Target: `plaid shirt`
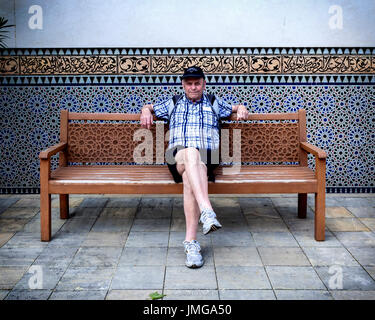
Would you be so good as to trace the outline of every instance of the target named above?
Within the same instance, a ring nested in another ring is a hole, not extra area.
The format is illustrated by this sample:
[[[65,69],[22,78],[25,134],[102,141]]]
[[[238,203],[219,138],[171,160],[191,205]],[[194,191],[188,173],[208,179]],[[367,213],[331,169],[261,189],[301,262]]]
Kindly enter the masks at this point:
[[[168,113],[170,104],[173,104],[173,100],[171,99],[153,106],[154,111],[157,118],[169,121],[170,136],[168,149],[181,145],[187,147],[196,147],[200,149],[218,149],[220,141],[219,136],[219,123],[216,115],[207,96],[203,94],[202,98],[195,103],[189,100],[185,95],[176,103],[170,119]],[[232,106],[220,99],[216,97],[215,101],[219,106],[219,114],[220,118],[228,117],[232,112]]]

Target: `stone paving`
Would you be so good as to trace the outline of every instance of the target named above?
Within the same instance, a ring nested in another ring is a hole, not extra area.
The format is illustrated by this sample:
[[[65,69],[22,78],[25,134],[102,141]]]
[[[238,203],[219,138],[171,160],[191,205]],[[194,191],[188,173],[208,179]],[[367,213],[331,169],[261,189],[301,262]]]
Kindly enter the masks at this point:
[[[297,198],[293,195],[260,195],[249,197],[211,196],[212,203],[224,228],[205,237],[200,231],[198,238],[202,247],[206,263],[199,269],[189,269],[184,266],[185,257],[182,244],[184,238],[185,224],[181,197],[151,197],[147,196],[130,197],[107,195],[75,195],[70,197],[71,219],[63,220],[59,218],[58,197],[52,196],[52,242],[40,242],[39,195],[0,195],[0,299],[53,299],[149,299],[148,295],[156,291],[165,294],[164,300],[175,299],[223,300],[236,299],[375,299],[375,197],[370,194],[327,195],[326,226],[326,242],[316,242],[313,237],[314,222],[313,197],[308,197],[308,213],[306,219],[297,219]]]

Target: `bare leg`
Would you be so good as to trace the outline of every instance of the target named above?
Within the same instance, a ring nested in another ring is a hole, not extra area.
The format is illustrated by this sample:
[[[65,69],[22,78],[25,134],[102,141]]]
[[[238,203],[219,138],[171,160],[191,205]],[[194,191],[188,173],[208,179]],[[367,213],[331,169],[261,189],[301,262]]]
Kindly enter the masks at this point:
[[[196,240],[197,234],[197,230],[200,213],[199,207],[195,199],[194,193],[187,177],[186,171],[185,173],[184,171],[182,176],[184,185],[184,191],[183,195],[184,199],[184,210],[186,222],[186,235],[185,240],[189,241]]]
[[[205,165],[201,160],[200,155],[198,150],[194,148],[187,148],[182,150],[177,153],[175,158],[177,163],[177,169],[182,176],[184,172],[186,172],[187,178],[196,200],[201,211],[205,208],[213,210],[208,196],[208,186],[207,169]]]

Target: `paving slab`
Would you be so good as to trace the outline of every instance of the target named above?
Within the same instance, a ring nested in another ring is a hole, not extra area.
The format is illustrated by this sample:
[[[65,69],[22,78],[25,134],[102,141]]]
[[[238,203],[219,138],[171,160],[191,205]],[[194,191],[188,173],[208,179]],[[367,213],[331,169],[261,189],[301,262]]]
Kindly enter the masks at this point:
[[[14,286],[13,290],[53,290],[56,286],[59,280],[60,280],[66,269],[66,267],[54,267],[43,265],[39,265],[35,262],[25,273],[18,283]]]
[[[347,209],[344,207],[327,207],[325,213],[325,217],[328,218],[352,218],[354,217],[352,213]]]
[[[39,208],[35,208],[31,207],[30,208],[16,207],[9,207],[4,211],[0,214],[1,219],[5,219],[9,218],[14,219],[30,219],[35,216],[39,212]]]
[[[278,300],[331,300],[333,299],[329,291],[325,290],[275,290],[275,293]]]
[[[292,233],[294,237],[297,241],[300,246],[303,247],[342,247],[342,245],[340,241],[334,236],[332,232],[331,232],[327,230],[325,232],[325,240],[323,241],[317,241],[315,240],[314,235],[311,231],[293,231]]]
[[[51,246],[47,246],[47,247],[38,257],[35,261],[33,265],[37,265],[54,268],[52,267],[61,268],[67,268],[78,250],[78,247],[74,246],[58,247]]]
[[[110,198],[106,205],[107,208],[137,208],[140,203],[141,199],[140,197],[133,197],[129,198]]]
[[[357,267],[353,266],[335,266],[335,268],[325,267],[315,267],[315,269],[318,273],[320,277],[329,290],[360,290],[371,291],[375,290],[375,280],[371,278],[365,270],[361,266]]]
[[[347,249],[359,263],[363,266],[375,266],[375,247],[348,247]]]
[[[148,247],[125,247],[121,255],[118,266],[127,266],[131,265],[136,266],[141,265],[148,266],[155,265],[160,265],[164,266],[166,264],[167,254],[167,247],[159,247],[161,248],[155,247],[150,248]]]
[[[250,266],[217,266],[216,271],[219,289],[271,289],[271,286],[265,271],[264,267]]]
[[[282,219],[259,218],[256,219],[252,218],[248,218],[247,221],[248,221],[249,229],[252,232],[288,232],[288,229],[286,225]]]
[[[116,269],[112,268],[86,267],[80,267],[78,268],[68,268],[63,276],[58,283],[55,290],[59,291],[82,290],[108,290],[110,286],[112,278]]]
[[[0,235],[0,247],[4,246],[15,234],[16,233],[8,232],[1,232]]]
[[[112,218],[116,218],[133,219],[135,216],[137,209],[136,207],[107,207],[103,208],[100,215],[101,217]]]
[[[102,232],[106,233],[110,232],[117,233],[125,233],[129,232],[133,222],[133,219],[114,218],[108,217],[104,217],[100,216],[95,222],[92,226],[91,230],[88,231],[98,232]]]
[[[92,290],[88,291],[86,290],[82,290],[80,291],[54,291],[49,298],[49,300],[104,300],[106,296],[107,292],[107,290]]]
[[[117,268],[112,281],[111,289],[145,289],[156,290],[162,288],[164,279],[165,270],[165,266],[121,266]]]
[[[147,290],[137,290],[133,289],[127,290],[120,290],[116,289],[114,290],[110,290],[106,296],[106,300],[151,300],[150,296],[148,295],[153,292],[149,289]],[[157,291],[160,293],[162,292],[162,288],[161,288],[157,290],[153,290],[153,291]]]
[[[34,261],[41,253],[44,249],[44,247],[9,247],[3,246],[0,250],[0,266],[30,266]]]
[[[359,219],[355,218],[328,218],[330,219],[326,219],[326,224],[327,228],[331,231],[343,231],[347,232],[350,231],[354,232],[361,231],[370,231],[370,229],[363,224]]]
[[[171,221],[170,219],[134,219],[131,229],[133,231],[169,231],[170,227]]]
[[[262,207],[252,207],[243,209],[243,214],[244,214],[246,218],[266,218],[281,219],[281,217],[279,213],[274,207],[270,206],[266,206]]]
[[[310,266],[310,262],[306,257],[300,247],[259,247],[258,250],[264,265],[269,266]]]
[[[240,232],[231,231],[225,232],[225,231],[221,229],[211,234],[212,240],[212,242],[213,246],[218,247],[233,247],[242,246],[240,247],[246,246],[246,247],[250,246],[255,247],[255,243],[253,238],[250,232],[238,231]]]
[[[297,247],[299,246],[297,242],[293,236],[290,232],[251,232],[257,247]],[[311,233],[310,236],[311,238]]]
[[[125,247],[168,247],[169,232],[160,231],[156,232],[153,232],[131,231],[128,236]]]
[[[166,269],[164,289],[217,289],[217,284],[215,274],[215,270],[213,266],[207,265],[203,265],[203,267],[196,269],[191,269],[184,266],[167,266]]]
[[[96,218],[80,218],[76,217],[78,218],[71,218],[67,220],[60,230],[67,233],[78,233],[80,234],[89,232],[96,220]]]
[[[86,246],[93,247],[123,247],[126,241],[128,234],[127,232],[100,232],[90,231],[81,245],[82,247]]]
[[[140,202],[140,206],[144,208],[154,208],[167,207],[171,208],[173,204],[174,200],[173,198],[169,197],[142,197],[141,201]]]
[[[215,265],[218,266],[263,266],[263,265],[258,252],[256,248],[252,247],[215,247],[214,249]]]
[[[359,218],[360,222],[362,223],[368,228],[372,231],[375,231],[375,218]]]
[[[345,290],[341,291],[335,290],[337,291],[331,291],[331,294],[335,300],[375,300],[375,291],[367,291],[349,290]]]
[[[273,290],[250,290],[242,289],[244,290],[225,289],[221,289],[220,291],[219,289],[220,300],[276,300],[275,294],[274,294]]]
[[[354,207],[348,206],[347,208],[351,213],[357,217],[362,218],[375,218],[375,207],[371,206],[367,207]]]
[[[313,266],[330,266],[334,265],[349,266],[359,266],[359,264],[345,248],[341,247],[326,247],[328,248],[320,247],[319,248],[313,247],[304,247],[303,250]]]
[[[375,234],[372,232],[334,232],[334,234],[337,238],[344,246],[349,247],[375,247]]]
[[[176,247],[183,248],[183,242],[185,239],[185,232],[177,231],[171,231],[170,234],[168,247]],[[200,243],[201,247],[206,247],[211,246],[211,243],[212,235],[216,233],[221,231],[222,230],[216,231],[218,232],[207,234],[209,235],[204,235],[201,233],[201,229],[199,227],[197,237],[197,241]]]
[[[122,248],[118,247],[106,247],[104,251],[102,247],[80,247],[71,262],[70,267],[89,267],[114,268],[116,267],[122,251]]]
[[[136,218],[141,219],[170,219],[171,217],[172,211],[172,207],[168,206],[166,207],[162,206],[158,206],[160,207],[139,207],[136,213]]]
[[[70,219],[73,218],[89,218],[87,219],[93,218],[97,218],[100,214],[103,209],[102,207],[87,207],[77,206],[79,207],[75,207],[69,210]]]
[[[49,296],[50,296],[52,291],[50,290],[12,290],[7,296],[4,300],[47,300]]]
[[[273,289],[277,290],[278,289],[312,289],[310,290],[319,289],[327,289],[323,283],[320,279],[315,271],[312,267],[302,266],[266,266],[266,270],[272,284]]]
[[[97,208],[101,208],[105,206],[109,199],[108,198],[98,197],[86,197],[82,202],[80,205],[80,207],[86,207]]]
[[[20,279],[21,279],[28,268],[27,266],[0,266],[0,288],[1,290],[8,289],[12,289]]]
[[[204,300],[219,300],[219,295],[218,290],[206,290],[204,289],[200,290],[194,289],[196,290],[164,290],[163,293],[167,295],[162,299],[165,300]]]

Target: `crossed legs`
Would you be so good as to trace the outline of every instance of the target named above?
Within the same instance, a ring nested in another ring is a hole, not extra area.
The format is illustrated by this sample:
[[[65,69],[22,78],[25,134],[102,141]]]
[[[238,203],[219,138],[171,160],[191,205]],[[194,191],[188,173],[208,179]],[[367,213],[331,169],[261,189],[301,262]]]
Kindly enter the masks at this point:
[[[186,221],[186,240],[190,241],[196,239],[199,218],[200,214],[203,209],[212,209],[212,207],[208,195],[208,188],[207,167],[201,160],[200,155],[198,150],[194,148],[186,148],[177,152],[175,158],[177,165],[177,170],[183,179],[183,185],[184,209]]]

